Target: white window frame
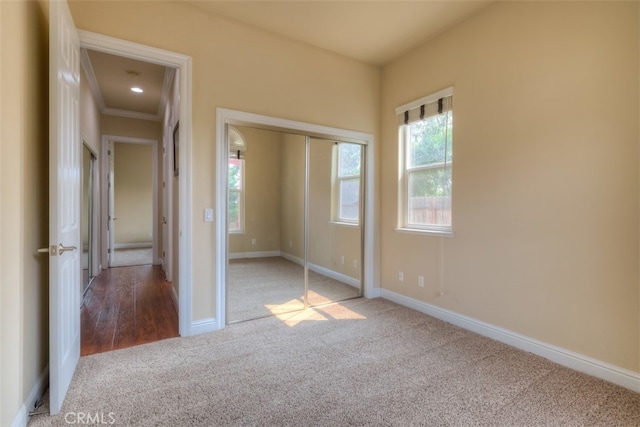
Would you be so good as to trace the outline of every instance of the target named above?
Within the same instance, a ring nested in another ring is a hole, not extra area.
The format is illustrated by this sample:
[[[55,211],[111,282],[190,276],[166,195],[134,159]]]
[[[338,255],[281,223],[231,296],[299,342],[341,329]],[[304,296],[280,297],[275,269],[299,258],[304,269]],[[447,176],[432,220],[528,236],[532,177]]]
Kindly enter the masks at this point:
[[[447,168],[451,169],[453,165],[451,160],[427,165],[409,166],[409,153],[407,148],[407,144],[409,139],[409,126],[400,121],[398,127],[399,157],[398,181],[399,183],[398,200],[398,224],[396,232],[422,233],[449,237],[453,237],[453,206],[452,209],[452,216],[450,225],[421,224],[409,223],[409,178],[411,174],[424,171]],[[404,116],[405,112],[418,109],[423,105],[427,105],[437,103],[440,98],[453,97],[453,86],[406,104],[400,106],[395,109],[396,115],[400,118]],[[453,191],[450,197],[452,204]]]
[[[359,186],[361,185],[362,165],[362,153],[361,151],[360,168],[360,173],[356,175],[347,175],[341,176],[339,168],[340,162],[340,145],[345,143],[336,142],[333,153],[334,172],[333,175],[333,197],[332,222],[341,224],[354,225],[359,225],[360,219],[360,213],[356,219],[342,217],[342,181],[357,180]],[[360,195],[358,201],[358,206],[360,206]],[[360,189],[359,194],[363,191]]]
[[[241,158],[240,159],[232,157],[228,159],[229,165],[232,162],[238,162],[240,170],[239,172],[240,176],[240,184],[239,189],[234,189],[228,188],[227,200],[230,200],[230,195],[233,193],[238,193],[238,221],[239,229],[234,229],[230,228],[231,221],[228,221],[229,227],[228,232],[231,234],[245,234],[245,217],[244,213],[245,201],[244,203],[245,195],[245,160]]]

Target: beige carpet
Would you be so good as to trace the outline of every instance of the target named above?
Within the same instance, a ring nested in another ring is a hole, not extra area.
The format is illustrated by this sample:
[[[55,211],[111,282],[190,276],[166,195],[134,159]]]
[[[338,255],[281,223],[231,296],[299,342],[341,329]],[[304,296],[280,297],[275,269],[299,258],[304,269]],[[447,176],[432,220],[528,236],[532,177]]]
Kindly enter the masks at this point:
[[[304,291],[304,271],[302,266],[280,257],[267,257],[263,258],[236,259],[229,261],[227,288],[227,314],[229,322],[241,321],[290,312],[304,309],[303,295]],[[314,306],[359,297],[359,289],[309,270],[309,289],[308,294],[310,306]]]
[[[220,331],[189,338],[178,338],[81,358],[61,413],[53,417],[36,415],[29,426],[64,426],[69,414],[102,414],[105,420],[130,426],[640,426],[640,394],[564,368],[543,359],[461,329],[382,299],[356,299],[294,314],[234,324]]]

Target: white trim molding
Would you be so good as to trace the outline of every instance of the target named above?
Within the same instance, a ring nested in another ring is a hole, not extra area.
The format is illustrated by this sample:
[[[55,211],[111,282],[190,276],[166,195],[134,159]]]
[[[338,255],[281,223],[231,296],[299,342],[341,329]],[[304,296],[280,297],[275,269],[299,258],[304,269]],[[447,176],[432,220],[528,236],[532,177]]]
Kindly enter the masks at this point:
[[[253,252],[241,252],[229,253],[229,259],[243,259],[258,258],[275,257],[279,257],[282,253],[279,251],[257,251]]]
[[[314,272],[345,284],[360,289],[360,280],[357,279],[336,271],[320,266],[316,264],[309,263],[308,267],[310,271]]]
[[[115,243],[114,245],[114,249],[138,249],[153,248],[153,242],[137,242],[135,243]]]
[[[488,323],[477,320],[385,289],[381,289],[381,297],[473,332],[501,342],[516,348],[535,354],[565,367],[605,380],[636,392],[640,392],[640,374],[572,351],[567,349],[543,342]]]
[[[49,375],[49,365],[47,365],[38,377],[26,398],[12,422],[10,427],[27,427],[29,420],[29,413],[34,410],[37,403],[43,395],[48,385]]]
[[[314,272],[345,284],[359,289],[361,285],[360,280],[322,266],[312,263],[308,263],[308,269]],[[304,267],[304,259],[290,254],[285,252],[281,252],[279,256],[289,261]]]
[[[196,321],[191,322],[191,335],[197,335],[201,334],[215,331],[221,329],[221,327],[215,318],[207,318]]]

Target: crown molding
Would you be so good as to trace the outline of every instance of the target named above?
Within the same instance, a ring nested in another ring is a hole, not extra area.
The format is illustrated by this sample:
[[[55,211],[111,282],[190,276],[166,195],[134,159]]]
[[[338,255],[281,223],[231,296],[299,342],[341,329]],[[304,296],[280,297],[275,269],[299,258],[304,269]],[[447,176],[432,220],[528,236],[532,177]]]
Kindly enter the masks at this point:
[[[107,107],[106,105],[96,78],[93,66],[89,56],[87,48],[80,48],[80,62],[87,78],[87,81],[96,103],[97,107],[101,114],[136,119],[154,121],[161,121],[163,116],[165,107],[169,97],[169,94],[175,73],[175,69],[170,67],[165,67],[165,73],[161,95],[157,113],[153,114],[121,109]]]
[[[82,68],[84,71],[87,78],[87,81],[96,103],[99,110],[102,112],[105,110],[106,106],[96,78],[92,63],[89,56],[86,48],[80,48],[80,60]]]

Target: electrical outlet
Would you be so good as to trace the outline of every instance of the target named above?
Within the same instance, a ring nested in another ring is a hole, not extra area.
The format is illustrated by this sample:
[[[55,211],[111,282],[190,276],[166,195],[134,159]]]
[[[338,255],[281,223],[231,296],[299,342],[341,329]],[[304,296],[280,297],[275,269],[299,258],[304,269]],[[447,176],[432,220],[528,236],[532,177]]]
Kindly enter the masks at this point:
[[[289,241],[289,247],[292,248],[293,246],[293,242],[291,241]]]
[[[204,222],[213,222],[214,218],[214,210],[211,208],[205,208],[203,214],[203,218]]]
[[[252,238],[251,243],[252,245],[256,245],[256,238]]]
[[[424,287],[424,276],[420,275],[418,277],[418,286],[422,288]]]
[[[405,281],[404,280],[404,273],[402,271],[398,271],[398,280],[401,282]]]
[[[354,259],[353,262],[353,267],[356,268],[357,268],[358,264],[358,260],[356,259]]]

